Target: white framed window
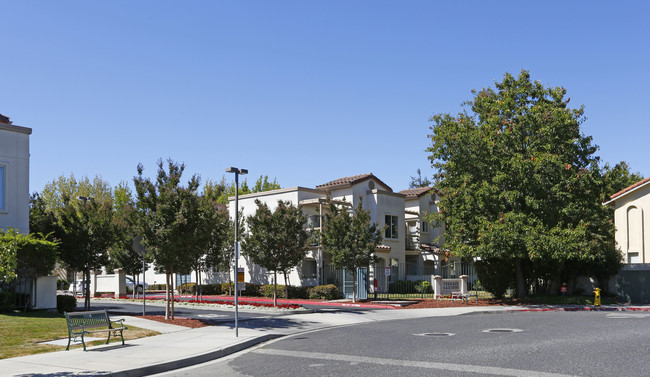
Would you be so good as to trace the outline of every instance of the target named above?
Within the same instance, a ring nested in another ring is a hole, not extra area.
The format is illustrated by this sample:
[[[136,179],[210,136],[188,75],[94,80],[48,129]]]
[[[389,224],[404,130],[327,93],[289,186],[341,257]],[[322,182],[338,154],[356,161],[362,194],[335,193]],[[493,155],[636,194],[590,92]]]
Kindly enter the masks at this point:
[[[398,239],[398,216],[389,215],[385,215],[385,223],[386,227],[385,232],[385,238],[390,239]]]
[[[421,232],[424,233],[428,233],[429,231],[429,223],[426,221],[422,221],[421,224]]]
[[[7,169],[6,165],[2,164],[0,164],[0,211],[6,211],[6,181]]]

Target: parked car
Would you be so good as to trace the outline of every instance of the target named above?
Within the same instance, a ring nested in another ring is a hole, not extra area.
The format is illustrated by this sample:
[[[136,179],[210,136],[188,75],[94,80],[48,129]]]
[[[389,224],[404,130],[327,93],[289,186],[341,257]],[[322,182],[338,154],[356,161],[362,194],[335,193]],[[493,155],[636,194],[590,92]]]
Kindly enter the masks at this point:
[[[126,279],[126,287],[132,291],[134,286],[134,282],[133,279],[127,276]],[[137,285],[137,290],[140,292],[142,292],[143,283],[141,282],[140,281]],[[144,289],[148,289],[148,285],[145,281],[144,284]]]
[[[84,290],[86,286],[82,280],[78,280],[76,281],[71,283],[68,289],[69,292],[76,292],[77,295],[83,295]]]

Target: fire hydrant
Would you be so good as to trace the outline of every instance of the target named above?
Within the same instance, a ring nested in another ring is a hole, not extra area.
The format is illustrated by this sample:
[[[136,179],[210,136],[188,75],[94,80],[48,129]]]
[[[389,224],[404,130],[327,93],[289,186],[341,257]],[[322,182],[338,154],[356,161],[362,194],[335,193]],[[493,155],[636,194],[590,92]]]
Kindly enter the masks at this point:
[[[601,304],[601,292],[600,294],[601,289],[599,288],[595,288],[594,292],[595,294],[594,302],[594,306],[600,306]]]

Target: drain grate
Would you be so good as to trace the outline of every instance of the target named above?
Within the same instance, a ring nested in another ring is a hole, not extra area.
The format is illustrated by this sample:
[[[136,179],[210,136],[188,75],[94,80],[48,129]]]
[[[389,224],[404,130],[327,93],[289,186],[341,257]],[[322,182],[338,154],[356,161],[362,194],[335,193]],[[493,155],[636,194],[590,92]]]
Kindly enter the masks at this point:
[[[512,328],[495,328],[493,329],[489,329],[483,330],[483,332],[490,333],[508,333],[521,332],[524,330]]]
[[[412,335],[419,336],[438,337],[447,337],[455,335],[456,334],[450,333],[438,332],[434,332],[432,333],[424,333],[414,334]]]

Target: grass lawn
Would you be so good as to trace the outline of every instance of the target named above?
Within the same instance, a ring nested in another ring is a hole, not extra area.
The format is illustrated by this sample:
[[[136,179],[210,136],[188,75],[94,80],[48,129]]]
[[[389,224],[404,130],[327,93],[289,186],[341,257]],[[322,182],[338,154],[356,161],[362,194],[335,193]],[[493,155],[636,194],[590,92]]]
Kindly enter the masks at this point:
[[[41,345],[37,343],[59,339],[68,339],[68,332],[65,317],[61,314],[42,311],[26,312],[0,313],[0,359],[10,358],[14,357],[54,351],[65,350],[65,346]],[[158,332],[134,327],[127,325],[128,329],[124,331],[124,338],[127,340],[156,335]],[[105,340],[86,343],[92,345],[104,344]],[[111,344],[115,341],[121,342],[121,338],[111,338]],[[106,334],[97,334],[97,336],[106,338]],[[82,347],[81,344],[70,348]]]

